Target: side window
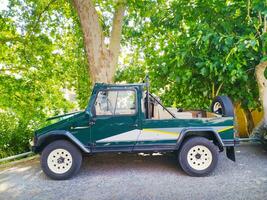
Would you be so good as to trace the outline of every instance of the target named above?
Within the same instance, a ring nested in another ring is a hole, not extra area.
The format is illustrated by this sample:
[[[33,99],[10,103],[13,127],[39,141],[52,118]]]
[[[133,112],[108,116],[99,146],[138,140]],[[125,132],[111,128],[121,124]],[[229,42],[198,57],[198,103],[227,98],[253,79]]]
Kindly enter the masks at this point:
[[[136,95],[135,91],[131,90],[106,90],[104,91],[100,91],[97,96],[95,103],[95,114],[98,115],[131,115],[135,113],[136,111]]]
[[[97,98],[95,102],[95,114],[98,115],[112,115],[114,112],[115,104],[117,93],[116,91],[100,91],[97,96]]]
[[[130,115],[135,113],[136,111],[136,98],[135,91],[131,90],[120,90],[122,91],[117,91],[117,99],[116,104],[115,115]]]

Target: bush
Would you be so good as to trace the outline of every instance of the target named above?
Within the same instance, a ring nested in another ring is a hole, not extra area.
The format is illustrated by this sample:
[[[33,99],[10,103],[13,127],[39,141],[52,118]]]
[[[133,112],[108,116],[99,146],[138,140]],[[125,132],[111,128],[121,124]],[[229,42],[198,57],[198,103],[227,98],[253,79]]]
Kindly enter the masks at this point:
[[[1,158],[25,152],[30,150],[30,147],[29,142],[32,138],[33,136],[34,126],[30,125],[32,123],[22,118],[17,117],[16,114],[9,112],[1,112],[0,110],[0,158]]]

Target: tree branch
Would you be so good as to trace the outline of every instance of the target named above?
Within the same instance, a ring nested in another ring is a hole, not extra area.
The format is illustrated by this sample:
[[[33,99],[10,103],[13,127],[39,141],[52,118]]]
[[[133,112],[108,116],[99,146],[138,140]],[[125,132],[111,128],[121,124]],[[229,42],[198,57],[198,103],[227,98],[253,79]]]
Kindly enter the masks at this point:
[[[99,17],[94,4],[92,0],[73,0],[74,6],[76,9],[80,20],[81,26],[81,28],[83,32],[85,48],[87,54],[88,64],[89,62],[90,75],[93,81],[98,79],[97,78],[97,77],[102,69],[100,69],[102,65],[101,61],[102,62],[104,58],[100,58],[100,56],[104,56],[107,54],[107,50],[104,44],[104,39],[102,29],[99,22]]]
[[[251,22],[250,12],[251,8],[251,4],[250,0],[248,0],[247,3],[247,16],[248,22]]]
[[[224,83],[223,81],[219,86],[216,92],[216,96],[218,96],[221,89]]]
[[[212,100],[215,96],[215,85],[213,81],[212,84]]]
[[[118,62],[118,59],[120,51],[120,46],[122,31],[122,27],[123,19],[126,7],[125,3],[123,2],[119,2],[116,7],[115,13],[114,13],[112,29],[111,33],[109,50],[111,57],[111,73],[114,74],[115,74],[116,67]],[[113,77],[112,78],[113,80]]]
[[[56,0],[51,0],[46,6],[40,13],[37,18],[37,19],[34,24],[32,30],[33,32],[35,28],[36,28],[40,21],[43,14],[49,9],[50,5],[54,3],[55,1]]]
[[[263,29],[263,33],[266,33],[267,31],[267,15],[264,15],[264,22],[263,20],[264,24]]]

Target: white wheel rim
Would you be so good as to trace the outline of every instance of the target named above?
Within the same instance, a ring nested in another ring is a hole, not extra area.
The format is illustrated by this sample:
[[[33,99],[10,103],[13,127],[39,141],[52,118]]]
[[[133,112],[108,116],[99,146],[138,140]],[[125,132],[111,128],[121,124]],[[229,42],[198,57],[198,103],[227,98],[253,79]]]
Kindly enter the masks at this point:
[[[188,151],[187,157],[188,165],[189,163],[190,167],[196,170],[204,170],[208,168],[211,165],[212,161],[212,154],[210,150],[205,146],[201,145],[197,145],[193,147]]]
[[[213,110],[215,113],[219,111],[219,109],[222,109],[222,105],[218,102],[216,102],[213,106]]]
[[[58,174],[62,174],[67,172],[71,167],[73,162],[71,161],[73,160],[71,155],[68,150],[62,149],[54,149],[49,155],[47,159],[47,163],[50,170],[55,173]]]

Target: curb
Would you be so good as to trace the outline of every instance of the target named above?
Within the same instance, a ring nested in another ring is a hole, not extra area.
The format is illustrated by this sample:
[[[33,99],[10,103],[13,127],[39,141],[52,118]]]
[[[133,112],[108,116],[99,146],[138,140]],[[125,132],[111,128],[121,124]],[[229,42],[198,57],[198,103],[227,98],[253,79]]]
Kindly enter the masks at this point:
[[[32,161],[40,157],[38,156],[40,155],[33,155],[31,156],[17,160],[8,162],[0,163],[0,170],[2,170],[6,168],[8,168],[12,166],[18,165],[24,163],[28,161]]]
[[[30,151],[28,152],[27,152],[11,156],[0,159],[0,163],[12,160],[15,160],[21,158],[26,157],[34,153]]]

